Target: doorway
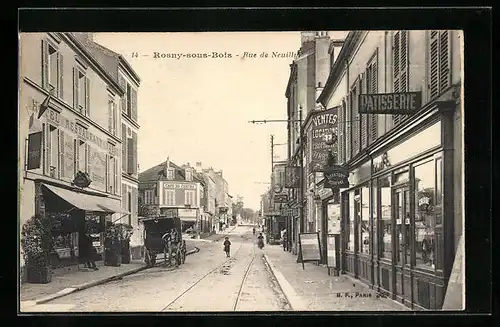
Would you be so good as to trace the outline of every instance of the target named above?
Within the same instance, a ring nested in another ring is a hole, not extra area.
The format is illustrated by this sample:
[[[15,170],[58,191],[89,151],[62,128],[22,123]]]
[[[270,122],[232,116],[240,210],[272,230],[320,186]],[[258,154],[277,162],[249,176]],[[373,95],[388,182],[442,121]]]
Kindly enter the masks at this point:
[[[405,283],[404,279],[409,277],[405,275],[405,267],[410,265],[410,192],[407,184],[400,186],[394,187],[392,191],[392,201],[393,215],[392,219],[393,233],[393,268],[393,289],[397,300],[403,303],[407,292],[406,297],[411,293],[411,289],[405,289]]]

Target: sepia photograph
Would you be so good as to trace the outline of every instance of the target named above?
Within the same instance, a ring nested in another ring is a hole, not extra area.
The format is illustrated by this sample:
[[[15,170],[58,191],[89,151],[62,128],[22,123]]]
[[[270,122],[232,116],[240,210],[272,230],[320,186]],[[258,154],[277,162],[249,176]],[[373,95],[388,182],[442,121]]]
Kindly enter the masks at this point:
[[[465,310],[464,143],[464,38],[463,30],[409,30],[172,32],[19,32],[18,184],[18,310],[21,314],[40,313],[150,312],[388,312]]]

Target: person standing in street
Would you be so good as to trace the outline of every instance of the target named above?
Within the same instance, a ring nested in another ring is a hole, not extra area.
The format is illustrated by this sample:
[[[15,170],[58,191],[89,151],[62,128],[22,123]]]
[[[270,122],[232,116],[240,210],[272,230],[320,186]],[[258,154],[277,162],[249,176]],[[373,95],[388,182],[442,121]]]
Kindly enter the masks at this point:
[[[286,251],[287,238],[287,234],[286,230],[285,230],[282,236],[283,250]]]
[[[231,242],[230,242],[228,237],[225,237],[225,240],[223,244],[224,246],[224,252],[226,253],[226,257],[229,258],[230,256],[230,250]]]

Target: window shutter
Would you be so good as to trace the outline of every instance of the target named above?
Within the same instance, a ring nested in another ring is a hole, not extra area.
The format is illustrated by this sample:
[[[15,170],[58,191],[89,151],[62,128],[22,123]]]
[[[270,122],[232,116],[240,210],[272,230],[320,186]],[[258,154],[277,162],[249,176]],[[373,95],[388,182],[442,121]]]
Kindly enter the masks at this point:
[[[86,116],[90,116],[90,79],[87,77],[85,77],[85,114]]]
[[[364,149],[367,145],[367,128],[368,130],[367,123],[367,116],[365,115],[358,114],[360,118],[360,135],[361,139],[360,146],[361,144],[361,149]],[[367,92],[367,84],[368,86],[366,75],[367,74],[363,73],[360,80],[360,94],[366,94]],[[359,95],[358,97],[358,113],[359,111]]]
[[[396,93],[400,91],[399,73],[400,71],[400,32],[396,32],[394,36],[393,51],[393,72],[394,88],[394,92]]]
[[[430,92],[430,97],[433,98],[438,95],[439,91],[438,78],[438,31],[430,31],[430,56],[429,54],[430,61],[430,70],[429,74],[430,78],[429,84]]]
[[[131,208],[133,209],[131,210],[132,216],[132,225],[135,226],[136,218],[138,214],[138,201],[137,203],[138,196],[138,192],[137,188],[132,187],[131,189],[132,197],[131,195],[132,203]]]
[[[131,110],[131,118],[135,121],[137,121],[137,92],[136,90],[131,88]]]
[[[449,42],[449,31],[441,31],[439,39],[439,88],[440,92],[444,91],[448,87],[449,87],[451,83],[450,66],[450,60],[451,56]]]
[[[127,112],[127,108],[126,103],[127,96],[126,92],[127,92],[126,82],[124,78],[120,75],[119,76],[118,81],[121,88],[123,88],[124,92],[124,94],[121,99],[121,109],[123,112]]]
[[[408,31],[401,31],[400,34],[400,76],[399,80],[400,86],[400,92],[406,92],[409,90],[408,81]]]
[[[118,177],[118,169],[119,169],[118,165],[118,161],[116,157],[113,158],[114,172],[113,186],[114,192],[115,194],[119,194],[118,185],[119,184]]]
[[[349,161],[351,157],[352,146],[351,141],[352,143],[352,118],[351,109],[350,94],[348,94],[346,98],[346,116],[345,133],[346,140],[345,145],[346,145],[345,158],[345,162]]]
[[[44,89],[48,89],[48,44],[46,40],[42,40],[41,43],[41,84]]]
[[[125,172],[127,171],[127,146],[128,148],[127,140],[127,136],[126,125],[122,123],[122,171]]]
[[[117,119],[118,121],[117,115],[116,104],[113,100],[112,104],[112,108],[113,126],[113,135],[116,135],[117,133]]]
[[[86,173],[90,173],[90,150],[91,152],[90,145],[88,144],[84,144],[85,148],[85,171]]]
[[[43,123],[42,126],[42,136],[43,140],[42,145],[42,172],[43,174],[47,174],[48,170],[48,162],[47,158],[48,148],[47,125],[48,124]]]
[[[130,174],[134,174],[134,155],[133,153],[134,149],[133,140],[132,138],[128,138],[127,141],[127,173]]]
[[[133,173],[134,175],[137,174],[137,134],[136,132],[132,132],[132,140],[133,148],[132,152],[133,162]]]
[[[60,99],[64,99],[64,64],[63,55],[59,53],[58,54],[58,78],[59,76],[58,84],[59,82],[58,89],[58,95]]]
[[[69,134],[65,134],[64,137],[64,160],[63,164],[64,168],[64,177],[71,180],[73,178],[74,174],[74,159],[75,161],[74,154],[74,141],[73,137]]]
[[[64,170],[65,166],[65,143],[64,132],[60,130],[58,130],[59,138],[59,147],[58,151],[59,155],[59,162],[58,166],[59,170],[58,173],[59,179],[60,179],[64,178],[65,174]]]
[[[80,170],[79,163],[79,141],[76,137],[74,140],[74,169],[75,174]],[[72,177],[74,177],[73,175]]]
[[[108,131],[112,133],[113,127],[113,118],[112,101],[110,100],[108,100]]]
[[[79,91],[78,75],[78,71],[74,66],[73,71],[73,106],[78,112],[79,110],[78,104],[79,94],[80,89]]]
[[[374,93],[378,93],[378,69],[377,65],[378,61],[378,54],[377,56],[376,54],[375,59],[372,63],[371,68],[371,93],[376,94]],[[378,136],[378,116],[376,115],[372,115],[371,118],[371,137],[372,141],[376,140]]]
[[[340,163],[343,163],[343,141],[344,131],[344,119],[345,121],[344,114],[344,102],[343,100],[340,109],[339,107],[338,120],[338,139],[337,143],[338,147],[338,159]]]

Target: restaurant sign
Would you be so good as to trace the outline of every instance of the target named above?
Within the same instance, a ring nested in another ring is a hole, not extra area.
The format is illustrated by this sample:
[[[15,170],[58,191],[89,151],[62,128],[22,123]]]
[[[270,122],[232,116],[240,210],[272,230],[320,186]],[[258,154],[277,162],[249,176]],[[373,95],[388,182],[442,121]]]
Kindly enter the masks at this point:
[[[344,167],[337,165],[329,167],[324,171],[325,180],[324,184],[324,188],[329,188],[333,190],[337,190],[341,188],[349,188],[349,182],[348,180],[349,176],[349,172]]]
[[[336,144],[332,144],[328,141],[332,136],[337,134],[337,125],[338,115],[337,117],[338,106],[327,110],[316,113],[311,117],[312,125],[312,130],[311,143],[312,147],[311,160],[309,164],[310,172],[319,172],[323,171],[328,155],[329,150],[336,154]]]
[[[422,104],[422,99],[421,92],[402,92],[398,93],[390,93],[368,94],[359,94],[359,114],[400,114],[407,115],[412,114],[420,109]]]

